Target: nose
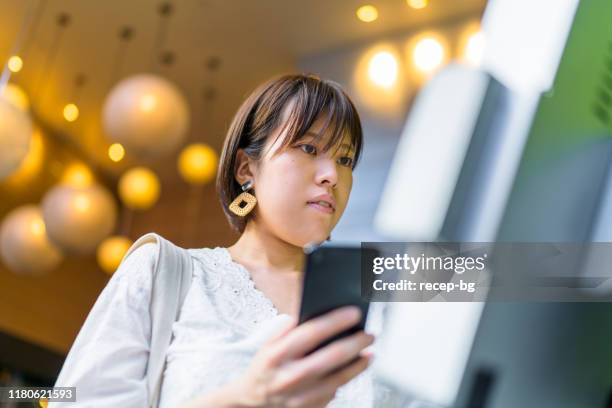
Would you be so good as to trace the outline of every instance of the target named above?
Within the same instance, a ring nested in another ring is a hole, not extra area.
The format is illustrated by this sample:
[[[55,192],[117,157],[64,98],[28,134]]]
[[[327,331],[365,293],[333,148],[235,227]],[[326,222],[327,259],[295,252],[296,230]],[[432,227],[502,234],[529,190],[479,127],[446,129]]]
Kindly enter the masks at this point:
[[[336,187],[338,180],[338,173],[335,161],[333,159],[325,157],[324,159],[323,157],[318,161],[318,165],[316,177],[316,183],[323,186],[334,188]]]

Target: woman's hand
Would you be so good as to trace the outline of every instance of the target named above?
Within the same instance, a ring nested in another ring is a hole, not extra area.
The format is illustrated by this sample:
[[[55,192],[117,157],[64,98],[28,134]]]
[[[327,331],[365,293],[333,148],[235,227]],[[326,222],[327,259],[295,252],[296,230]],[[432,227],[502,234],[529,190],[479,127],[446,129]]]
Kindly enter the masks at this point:
[[[375,337],[362,331],[333,342],[304,358],[304,355],[328,338],[353,326],[360,321],[361,313],[357,307],[346,307],[328,313],[296,327],[295,319],[283,330],[265,343],[256,355],[247,371],[233,386],[239,400],[235,406],[256,408],[265,407],[294,407],[307,408],[324,407],[334,398],[336,390],[366,369],[372,356],[362,350],[372,344]]]
[[[362,331],[333,342],[311,354],[303,356],[322,342],[359,322],[361,311],[356,307],[344,307],[308,321],[296,327],[295,319],[265,343],[255,356],[245,374],[216,392],[194,400],[183,408],[264,408],[315,408],[324,407],[334,398],[336,390],[366,369],[373,355],[363,349],[373,343],[375,337]]]

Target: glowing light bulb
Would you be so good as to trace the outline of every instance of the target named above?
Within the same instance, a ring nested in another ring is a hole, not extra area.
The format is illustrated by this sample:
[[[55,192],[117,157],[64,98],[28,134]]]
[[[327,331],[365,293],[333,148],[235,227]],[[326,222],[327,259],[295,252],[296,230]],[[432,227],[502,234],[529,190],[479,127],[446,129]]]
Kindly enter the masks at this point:
[[[97,258],[99,266],[108,274],[112,274],[119,266],[124,256],[131,246],[133,242],[129,238],[121,236],[111,236],[103,241],[99,246],[97,250]]]
[[[5,186],[12,190],[21,191],[26,191],[29,187],[31,181],[40,174],[45,158],[45,146],[43,140],[43,136],[40,129],[35,128],[33,132],[28,152],[26,156],[21,163],[18,169],[2,181]]]
[[[378,11],[375,6],[369,5],[365,5],[360,7],[359,7],[356,12],[358,19],[362,21],[367,23],[375,21],[378,17]]]
[[[84,213],[88,211],[90,209],[91,205],[90,201],[88,196],[84,194],[77,194],[73,202],[74,209],[79,212]]]
[[[464,51],[464,59],[470,64],[477,66],[482,62],[484,51],[485,39],[483,31],[477,31],[469,36],[466,43]]]
[[[119,195],[123,203],[129,208],[139,210],[146,210],[153,206],[157,201],[160,195],[161,189],[160,181],[155,173],[147,168],[143,167],[137,167],[127,171],[122,175],[119,181],[118,189]]]
[[[73,122],[78,119],[79,115],[79,110],[77,106],[73,103],[70,103],[64,106],[63,113],[64,119],[69,122]]]
[[[27,95],[23,89],[17,85],[13,83],[8,83],[5,87],[0,90],[0,97],[5,99],[15,106],[23,111],[28,111],[30,106],[29,99]]]
[[[397,80],[398,70],[398,62],[394,55],[387,51],[382,51],[375,54],[371,59],[368,65],[368,77],[376,84],[385,88],[389,88],[393,86]]]
[[[420,70],[424,72],[431,72],[441,65],[444,60],[445,55],[445,51],[441,43],[436,39],[427,37],[420,40],[416,45],[413,52],[414,64]]]
[[[426,7],[428,5],[429,1],[427,0],[407,0],[407,3],[411,8],[416,9],[422,9]]]
[[[70,185],[74,187],[85,187],[90,185],[94,182],[94,177],[90,169],[86,165],[76,162],[69,165],[64,172],[61,179],[61,183],[64,184]]]
[[[34,236],[42,237],[45,233],[45,227],[44,222],[42,218],[33,218],[30,223],[30,230]]]
[[[11,72],[16,73],[20,71],[22,69],[23,65],[23,61],[20,57],[15,55],[16,56],[11,56],[8,61],[8,67]]]
[[[150,112],[155,109],[156,105],[157,105],[157,101],[154,95],[149,94],[145,94],[141,99],[140,102],[140,109],[144,112]]]
[[[124,158],[125,154],[125,150],[123,146],[119,143],[113,143],[108,149],[108,155],[110,159],[114,162],[118,162],[122,160]]]
[[[194,184],[204,184],[214,179],[217,168],[218,160],[216,152],[210,146],[203,144],[193,144],[188,146],[180,153],[178,163],[178,168],[181,175],[187,182]]]

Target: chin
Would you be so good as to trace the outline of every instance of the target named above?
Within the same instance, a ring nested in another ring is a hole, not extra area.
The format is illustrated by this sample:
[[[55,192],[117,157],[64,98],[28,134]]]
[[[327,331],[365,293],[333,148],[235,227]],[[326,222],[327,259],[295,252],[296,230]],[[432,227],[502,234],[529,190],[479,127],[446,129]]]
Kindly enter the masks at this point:
[[[285,230],[284,233],[285,241],[290,243],[295,246],[303,248],[308,244],[325,242],[331,233],[327,225],[320,225],[312,224],[307,228],[300,228],[300,226],[296,226],[294,230]],[[303,223],[301,226],[304,227]]]
[[[307,245],[315,243],[319,244],[324,242],[328,239],[329,233],[325,233],[323,234],[314,234],[303,241],[302,247],[304,247]]]

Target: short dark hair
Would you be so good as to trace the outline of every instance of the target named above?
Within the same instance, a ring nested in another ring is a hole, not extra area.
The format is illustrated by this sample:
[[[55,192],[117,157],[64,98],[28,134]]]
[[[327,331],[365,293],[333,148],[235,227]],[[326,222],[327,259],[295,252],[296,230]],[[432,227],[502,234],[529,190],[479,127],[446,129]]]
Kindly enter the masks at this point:
[[[308,74],[291,74],[271,79],[254,90],[241,105],[234,117],[227,133],[220,159],[216,182],[217,191],[221,205],[232,229],[239,233],[243,232],[250,214],[245,217],[240,217],[229,211],[229,205],[242,191],[235,177],[237,152],[240,148],[251,158],[257,161],[261,159],[261,155],[269,136],[279,127],[285,108],[293,101],[287,121],[283,126],[288,129],[287,136],[283,141],[278,151],[299,141],[318,118],[325,113],[326,119],[317,140],[331,128],[331,136],[324,147],[324,152],[335,146],[339,146],[347,132],[351,141],[351,147],[355,153],[352,168],[356,167],[361,153],[363,141],[361,122],[355,106],[339,84]]]

